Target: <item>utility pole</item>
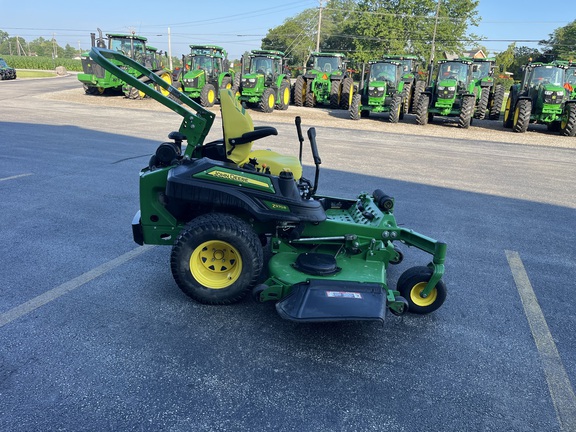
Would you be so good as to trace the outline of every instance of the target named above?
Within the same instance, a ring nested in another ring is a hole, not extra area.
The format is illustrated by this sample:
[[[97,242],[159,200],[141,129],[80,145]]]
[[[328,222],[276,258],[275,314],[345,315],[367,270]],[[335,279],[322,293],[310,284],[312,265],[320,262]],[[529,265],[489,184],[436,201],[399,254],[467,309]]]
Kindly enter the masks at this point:
[[[169,65],[169,69],[173,71],[172,49],[171,51],[171,30],[169,26],[168,28],[168,49]]]
[[[432,40],[430,61],[428,75],[428,85],[429,85],[432,79],[433,68],[434,66],[435,48],[435,43],[439,13],[440,5],[442,0],[438,0],[435,16],[435,20]]]
[[[322,10],[322,0],[319,0],[319,10],[318,27],[317,32],[316,51],[318,52],[320,49],[320,36],[321,30]]]
[[[18,56],[22,56],[21,55],[20,47],[19,36],[16,36],[17,49],[18,55]]]

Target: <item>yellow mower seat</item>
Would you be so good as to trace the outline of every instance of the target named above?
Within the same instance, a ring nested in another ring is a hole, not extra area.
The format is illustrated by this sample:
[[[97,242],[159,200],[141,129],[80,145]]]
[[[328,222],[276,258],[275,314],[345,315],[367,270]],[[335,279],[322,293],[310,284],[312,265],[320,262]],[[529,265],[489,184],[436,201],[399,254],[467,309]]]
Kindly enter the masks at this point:
[[[296,181],[302,177],[302,167],[300,161],[294,156],[283,155],[270,150],[259,150],[251,151],[253,140],[270,135],[276,135],[277,131],[273,128],[267,127],[255,128],[250,116],[234,96],[230,89],[221,89],[220,98],[223,132],[227,158],[241,167],[248,162],[254,164],[258,170],[269,170],[270,174],[278,176],[282,171],[287,170],[291,171]]]

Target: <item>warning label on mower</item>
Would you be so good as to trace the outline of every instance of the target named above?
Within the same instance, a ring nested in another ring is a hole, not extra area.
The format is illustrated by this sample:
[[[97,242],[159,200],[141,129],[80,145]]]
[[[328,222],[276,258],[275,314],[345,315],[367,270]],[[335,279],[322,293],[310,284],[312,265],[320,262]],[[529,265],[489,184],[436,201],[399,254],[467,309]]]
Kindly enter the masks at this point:
[[[336,291],[326,291],[326,293],[327,297],[336,298],[343,298],[358,299],[362,299],[362,297],[361,293],[356,292]]]

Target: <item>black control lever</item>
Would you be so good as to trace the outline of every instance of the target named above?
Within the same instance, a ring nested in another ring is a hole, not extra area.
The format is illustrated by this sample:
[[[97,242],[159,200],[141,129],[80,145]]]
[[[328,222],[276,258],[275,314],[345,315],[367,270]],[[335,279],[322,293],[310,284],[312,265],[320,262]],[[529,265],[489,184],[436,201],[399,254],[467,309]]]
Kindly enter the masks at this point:
[[[301,120],[300,116],[296,116],[295,121],[297,132],[299,143],[299,160],[301,164],[302,162],[302,155],[304,138],[302,133],[301,124]]]
[[[316,135],[315,128],[311,127],[313,128],[308,129],[307,134],[310,142],[314,163],[316,167],[314,185],[311,191],[311,195],[315,194],[318,186],[319,174],[319,168],[321,163],[321,159],[319,156],[316,141]]]

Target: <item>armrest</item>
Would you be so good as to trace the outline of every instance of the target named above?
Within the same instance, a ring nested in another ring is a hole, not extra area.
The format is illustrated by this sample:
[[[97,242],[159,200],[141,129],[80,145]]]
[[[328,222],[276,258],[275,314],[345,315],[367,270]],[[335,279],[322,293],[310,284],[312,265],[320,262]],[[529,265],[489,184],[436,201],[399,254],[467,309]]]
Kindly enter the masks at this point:
[[[248,132],[244,133],[241,137],[229,139],[230,144],[235,146],[236,145],[243,144],[254,141],[258,139],[266,137],[272,135],[278,135],[277,131],[274,127],[265,126],[255,127],[253,131]]]

